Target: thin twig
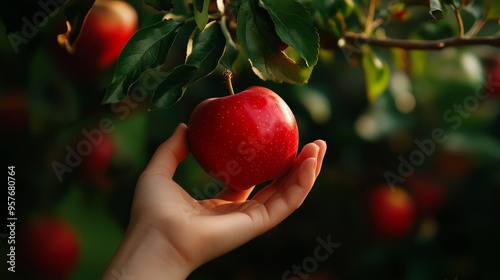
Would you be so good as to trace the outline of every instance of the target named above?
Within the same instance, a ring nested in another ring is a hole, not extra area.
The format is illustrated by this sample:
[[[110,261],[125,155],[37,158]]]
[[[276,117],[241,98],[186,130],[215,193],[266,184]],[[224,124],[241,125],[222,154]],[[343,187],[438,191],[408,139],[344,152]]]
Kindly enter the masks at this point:
[[[482,28],[486,23],[486,19],[484,18],[478,19],[480,20],[475,21],[473,25],[466,34],[466,36],[475,36]]]
[[[465,34],[463,21],[461,16],[459,8],[457,8],[455,4],[450,5],[452,6],[455,16],[456,17],[459,30],[459,33],[458,37],[460,38],[464,38]]]
[[[223,74],[226,80],[226,84],[230,95],[234,95],[235,94],[234,91],[232,84],[232,80],[233,74],[229,69],[225,69],[225,70]]]
[[[378,0],[370,0],[368,9],[367,18],[365,24],[365,29],[364,33],[367,35],[369,35],[373,29],[372,26],[373,21],[375,16],[376,5],[376,1]]]
[[[412,50],[438,50],[450,47],[481,45],[487,45],[496,47],[500,47],[500,37],[475,37],[471,38],[467,37],[459,38],[450,38],[439,40],[409,40],[405,39],[377,38],[370,37],[363,34],[348,32],[346,32],[344,36],[345,43],[358,47],[365,45],[384,47],[391,47]]]

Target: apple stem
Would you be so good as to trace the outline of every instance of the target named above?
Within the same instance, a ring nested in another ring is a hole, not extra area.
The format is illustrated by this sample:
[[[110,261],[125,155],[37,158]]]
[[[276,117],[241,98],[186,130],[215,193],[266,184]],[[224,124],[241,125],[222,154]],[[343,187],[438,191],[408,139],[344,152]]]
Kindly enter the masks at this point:
[[[223,74],[226,80],[226,82],[230,95],[234,95],[234,90],[232,84],[232,80],[233,74],[229,69],[225,69],[224,73]]]

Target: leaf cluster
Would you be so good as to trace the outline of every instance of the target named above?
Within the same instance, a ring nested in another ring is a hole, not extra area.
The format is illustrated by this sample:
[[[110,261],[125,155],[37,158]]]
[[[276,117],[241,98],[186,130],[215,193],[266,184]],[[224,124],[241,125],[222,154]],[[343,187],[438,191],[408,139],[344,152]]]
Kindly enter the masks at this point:
[[[173,17],[168,13],[158,22],[140,29],[130,40],[123,50],[118,60],[112,83],[109,85],[103,103],[117,103],[134,91],[143,91],[151,96],[150,109],[169,107],[179,100],[189,85],[210,74],[220,65],[234,72],[233,64],[240,55],[244,55],[248,60],[255,74],[264,80],[292,83],[307,83],[314,67],[318,61],[319,51],[319,36],[315,26],[313,16],[304,5],[294,0],[277,1],[265,0],[234,1],[220,9],[209,0],[194,0],[184,15]],[[192,32],[187,44],[187,49],[184,63],[169,68],[168,55],[181,29],[185,32]],[[172,2],[165,6],[165,1],[147,1],[154,9],[163,10],[173,7]],[[143,80],[155,81],[149,86],[144,86]]]
[[[245,58],[254,72],[260,79],[281,83],[307,84],[323,50],[340,50],[347,60],[358,61],[364,69],[368,100],[373,101],[388,88],[391,72],[390,65],[381,54],[380,47],[410,50],[431,50],[480,44],[500,47],[500,38],[495,36],[483,37],[476,36],[487,23],[498,23],[500,16],[500,1],[484,0],[301,0],[143,0],[158,13],[131,38],[118,59],[112,81],[106,92],[103,103],[116,103],[137,91],[150,96],[150,109],[169,107],[178,101],[190,85],[212,73],[220,66],[236,73],[235,63],[238,59]],[[64,14],[71,27],[71,33],[65,34],[69,46],[76,40],[85,16],[95,0],[69,0],[64,3]],[[428,11],[426,20],[409,32],[407,38],[389,38],[386,30],[407,20],[411,11],[423,7]],[[179,56],[173,43],[186,45],[182,63],[173,65],[168,57]],[[14,32],[20,28],[19,24],[5,13],[0,14],[9,32]],[[179,33],[191,34],[186,41]],[[450,25],[450,19],[455,21],[454,27]],[[465,16],[470,22],[464,22]]]

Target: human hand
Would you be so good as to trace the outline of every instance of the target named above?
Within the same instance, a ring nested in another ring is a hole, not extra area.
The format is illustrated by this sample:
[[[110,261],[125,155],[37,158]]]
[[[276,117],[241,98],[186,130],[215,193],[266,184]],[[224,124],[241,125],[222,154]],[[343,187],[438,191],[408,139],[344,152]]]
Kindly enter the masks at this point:
[[[159,146],[146,168],[139,178],[134,196],[129,226],[124,239],[108,268],[103,279],[112,279],[113,273],[125,268],[128,273],[142,279],[160,279],[166,275],[171,279],[184,279],[195,269],[206,262],[230,251],[274,227],[300,206],[312,187],[319,173],[326,150],[326,143],[320,140],[307,144],[297,157],[291,170],[284,176],[277,179],[248,199],[253,188],[242,191],[225,188],[214,199],[196,200],[172,179],[178,164],[190,153],[186,138],[187,126],[181,123],[172,136]]]

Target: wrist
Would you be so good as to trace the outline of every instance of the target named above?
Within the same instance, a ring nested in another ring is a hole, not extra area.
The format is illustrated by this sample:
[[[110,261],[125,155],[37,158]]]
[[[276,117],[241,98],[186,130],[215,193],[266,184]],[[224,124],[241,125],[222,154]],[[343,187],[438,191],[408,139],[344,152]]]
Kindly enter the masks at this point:
[[[185,279],[192,271],[190,264],[185,261],[168,241],[164,237],[161,233],[153,229],[128,228],[124,238],[110,263],[107,268],[102,279],[106,280],[121,279],[127,276],[137,279],[146,279],[151,280],[170,279],[174,280],[181,279]]]

